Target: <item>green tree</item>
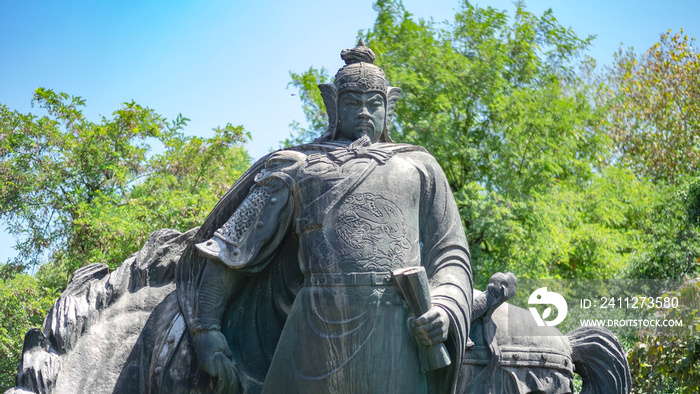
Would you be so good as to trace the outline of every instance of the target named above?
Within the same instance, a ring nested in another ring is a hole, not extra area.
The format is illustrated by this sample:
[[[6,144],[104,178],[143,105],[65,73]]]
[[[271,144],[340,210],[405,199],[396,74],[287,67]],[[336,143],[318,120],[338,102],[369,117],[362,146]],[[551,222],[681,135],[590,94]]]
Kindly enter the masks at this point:
[[[681,317],[693,323],[683,328],[684,336],[664,336],[652,333],[635,340],[628,357],[636,392],[696,393],[700,388],[700,341],[698,321],[698,284],[696,278],[700,269],[700,232],[698,218],[700,203],[700,182],[696,177],[699,163],[698,136],[700,129],[700,115],[698,103],[700,96],[700,54],[694,44],[694,40],[680,33],[673,34],[670,30],[660,36],[660,41],[640,55],[631,48],[618,51],[613,64],[604,75],[597,100],[600,107],[605,109],[603,128],[614,142],[614,159],[634,172],[636,177],[658,190],[657,197],[651,200],[646,211],[647,220],[642,229],[639,240],[646,245],[630,258],[623,274],[629,277],[647,279],[686,278],[685,285],[674,293],[682,300],[679,308],[659,311],[660,315],[670,319]]]
[[[66,265],[65,275],[69,275],[75,268],[93,262],[109,262],[113,265],[138,248],[149,232],[164,225],[184,229],[197,223],[248,163],[247,153],[234,145],[245,141],[247,134],[242,128],[229,125],[216,129],[213,138],[185,137],[181,132],[188,119],[181,116],[169,123],[154,111],[132,102],[115,111],[112,119],[102,118],[100,124],[86,120],[79,108],[85,104],[81,98],[41,88],[35,92],[34,101],[48,113],[41,117],[12,111],[5,106],[0,107],[0,217],[5,222],[9,231],[20,239],[16,247],[20,253],[13,263],[18,270],[47,261]],[[155,209],[140,216],[128,206],[148,206]],[[151,152],[149,142],[163,145],[164,153],[155,155]],[[123,232],[138,232],[140,237],[123,239]],[[111,255],[107,258],[100,250]],[[109,240],[122,239],[121,243]]]
[[[328,72],[323,68],[317,70],[312,67],[309,70],[300,74],[290,72],[290,76],[292,80],[288,85],[294,86],[299,91],[300,99],[304,104],[302,108],[308,127],[303,127],[298,121],[293,121],[290,125],[292,132],[289,138],[282,141],[281,146],[286,147],[310,142],[321,135],[328,126],[328,120],[325,107],[317,86],[323,83],[327,83],[329,80]]]
[[[659,188],[664,191],[652,204],[649,208],[649,222],[643,232],[642,239],[648,246],[631,258],[625,270],[625,276],[634,278],[649,279],[680,279],[686,276],[697,276],[700,271],[700,228],[691,221],[686,208],[686,188],[682,185],[677,187],[671,186],[664,186]]]
[[[646,279],[684,279],[684,285],[668,294],[679,298],[679,308],[662,309],[656,312],[659,317],[672,320],[681,318],[684,322],[679,335],[661,334],[654,332],[646,333],[642,336],[634,339],[628,357],[636,393],[660,392],[669,393],[696,393],[700,388],[700,284],[697,278],[700,268],[700,228],[697,219],[697,208],[700,204],[700,177],[677,185],[658,185],[656,197],[649,201],[647,212],[648,218],[638,239],[648,246],[630,258],[623,274],[627,277]]]
[[[394,135],[400,140],[425,146],[440,162],[454,191],[473,181],[482,184],[487,190],[510,196],[528,195],[534,188],[543,188],[554,180],[589,174],[603,140],[589,124],[594,121],[584,86],[576,76],[579,56],[593,38],[580,39],[571,31],[560,26],[549,11],[539,17],[527,11],[523,3],[516,3],[516,14],[510,19],[505,11],[477,7],[465,1],[450,25],[440,28],[429,22],[416,22],[400,3],[380,0],[377,4],[378,15],[374,28],[366,33],[366,39],[392,83],[403,88],[403,93],[398,105]]]
[[[0,392],[15,386],[15,374],[16,374],[25,333],[31,328],[40,327],[45,316],[58,294],[55,290],[44,287],[34,278],[26,274],[18,274],[11,278],[0,279]]]
[[[580,185],[573,181],[553,182],[545,192],[535,192],[527,199],[515,199],[493,192],[485,192],[483,187],[475,183],[455,194],[462,215],[470,244],[475,282],[483,285],[494,272],[513,271],[519,278],[566,278],[591,279],[612,278],[619,274],[636,254],[649,248],[642,240],[643,232],[648,226],[647,208],[659,198],[658,190],[640,181],[627,169],[609,166],[599,174],[592,175],[590,180]]]
[[[38,263],[42,254],[70,242],[79,235],[72,232],[74,222],[80,218],[82,204],[90,204],[101,194],[123,194],[129,184],[145,174],[148,146],[145,141],[149,138],[165,138],[169,131],[153,111],[133,103],[128,103],[114,113],[114,118],[110,120],[103,118],[99,125],[85,120],[79,108],[85,104],[81,98],[40,88],[35,92],[33,101],[49,113],[41,117],[12,111],[3,105],[0,110],[0,218],[7,224],[8,231],[22,239],[16,246],[20,252],[15,262],[21,268]]]
[[[659,310],[656,315],[665,319],[674,320],[681,319],[688,324],[682,327],[678,327],[677,335],[665,335],[655,332],[647,333],[635,343],[628,354],[628,359],[632,376],[634,380],[634,393],[675,393],[692,394],[700,392],[700,324],[700,279],[686,279],[680,288],[663,296],[676,297],[679,301],[677,308],[668,308]]]
[[[643,229],[643,240],[649,247],[634,256],[626,269],[626,275],[639,278],[681,278],[685,275],[697,275],[700,255],[700,234],[697,227],[700,208],[700,184],[696,178],[699,162],[698,138],[700,134],[700,52],[695,48],[693,39],[680,33],[672,34],[670,30],[661,35],[659,41],[642,54],[638,54],[631,48],[618,51],[613,64],[603,76],[603,82],[600,86],[599,103],[606,115],[601,125],[614,142],[614,159],[634,172],[638,178],[653,181],[661,196],[648,207],[649,224]]]
[[[148,161],[149,174],[129,188],[125,194],[101,194],[89,204],[85,203],[80,208],[80,217],[72,223],[75,236],[69,244],[54,253],[50,262],[40,268],[38,275],[45,282],[60,288],[65,286],[74,270],[88,263],[98,262],[108,264],[112,270],[117,267],[135,251],[141,247],[152,232],[162,228],[172,228],[183,232],[201,224],[217,202],[250,164],[250,158],[242,147],[230,145],[235,135],[243,132],[241,127],[229,127],[217,130],[213,138],[187,137],[179,134],[167,141],[164,152],[154,156]]]
[[[606,131],[615,141],[617,157],[641,176],[645,176],[655,181],[677,183],[686,176],[696,174],[700,166],[700,54],[693,39],[681,32],[674,34],[669,31],[661,35],[660,41],[642,54],[638,54],[631,48],[618,51],[613,66],[609,68],[601,93],[601,105],[607,107]]]

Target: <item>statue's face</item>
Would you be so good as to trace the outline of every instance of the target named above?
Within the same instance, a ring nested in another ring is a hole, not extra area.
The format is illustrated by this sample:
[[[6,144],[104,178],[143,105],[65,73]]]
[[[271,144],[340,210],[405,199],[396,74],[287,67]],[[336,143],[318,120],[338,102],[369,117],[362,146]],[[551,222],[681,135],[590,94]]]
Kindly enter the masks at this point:
[[[374,92],[344,92],[339,95],[338,103],[339,129],[338,138],[354,141],[366,134],[373,143],[378,141],[383,131],[386,113],[386,104],[385,100],[381,94]]]

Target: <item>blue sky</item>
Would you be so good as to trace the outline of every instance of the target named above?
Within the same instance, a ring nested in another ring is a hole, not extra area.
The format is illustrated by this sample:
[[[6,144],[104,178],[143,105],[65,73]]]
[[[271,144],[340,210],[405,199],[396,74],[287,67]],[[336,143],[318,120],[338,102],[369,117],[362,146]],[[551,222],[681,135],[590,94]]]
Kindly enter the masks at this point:
[[[180,113],[191,119],[186,134],[210,136],[213,127],[230,123],[244,126],[254,137],[247,147],[253,157],[260,157],[289,135],[289,122],[304,120],[295,90],[287,88],[290,71],[301,72],[312,66],[326,68],[333,74],[342,64],[338,52],[355,44],[358,30],[371,28],[376,16],[371,0],[321,2],[308,0],[288,2],[223,0],[202,2],[175,0],[69,1],[61,2],[42,0],[0,0],[0,103],[23,112],[38,111],[30,106],[33,89],[44,87],[83,97],[88,102],[84,112],[92,121],[99,121],[100,116],[108,116],[124,102],[133,100],[171,119]],[[532,0],[525,3],[528,9],[539,15],[550,7],[561,24],[572,28],[579,36],[598,35],[589,53],[601,65],[609,64],[615,51],[623,44],[641,51],[652,45],[663,31],[683,29],[690,36],[700,38],[700,1],[678,0],[671,2],[619,0],[559,1]],[[461,2],[457,0],[404,0],[405,8],[418,17],[442,21],[450,19]],[[12,238],[0,222],[0,262],[14,255]],[[514,8],[512,1],[492,0],[472,3],[507,10],[512,16]]]

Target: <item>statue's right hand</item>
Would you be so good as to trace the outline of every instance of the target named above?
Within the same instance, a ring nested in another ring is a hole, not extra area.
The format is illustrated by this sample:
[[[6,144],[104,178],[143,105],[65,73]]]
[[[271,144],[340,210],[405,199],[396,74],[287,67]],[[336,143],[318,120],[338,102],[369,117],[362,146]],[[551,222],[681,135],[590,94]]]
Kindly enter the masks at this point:
[[[216,393],[236,393],[238,388],[238,378],[235,367],[231,359],[232,353],[223,334],[218,330],[209,330],[194,334],[195,346],[200,368],[212,377],[210,388]]]

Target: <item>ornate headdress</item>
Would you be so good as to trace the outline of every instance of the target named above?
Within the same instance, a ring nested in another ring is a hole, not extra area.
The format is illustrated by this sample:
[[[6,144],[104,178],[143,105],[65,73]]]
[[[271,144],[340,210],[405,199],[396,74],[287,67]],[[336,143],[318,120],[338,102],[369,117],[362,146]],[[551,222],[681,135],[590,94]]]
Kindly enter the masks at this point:
[[[346,49],[341,52],[341,58],[345,61],[346,65],[339,69],[335,76],[334,84],[322,84],[318,86],[322,95],[329,119],[329,125],[321,140],[335,139],[338,125],[337,104],[338,95],[346,91],[363,92],[376,92],[382,95],[386,103],[386,115],[382,133],[379,142],[392,142],[388,130],[401,89],[396,87],[389,87],[386,78],[382,69],[373,64],[375,56],[372,50],[364,45],[363,39],[361,37],[357,46],[351,49]]]

